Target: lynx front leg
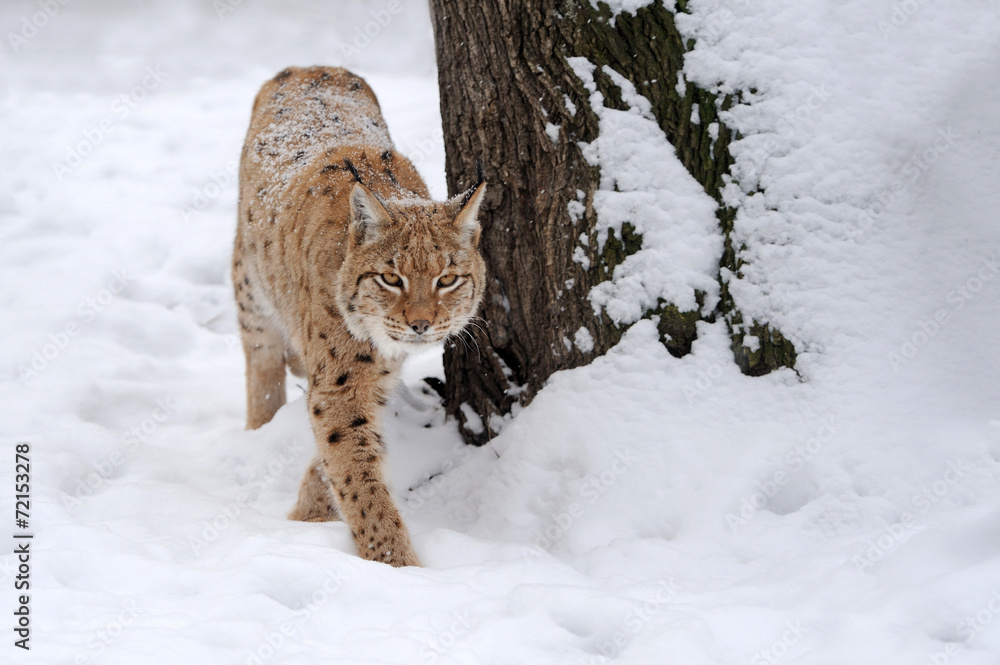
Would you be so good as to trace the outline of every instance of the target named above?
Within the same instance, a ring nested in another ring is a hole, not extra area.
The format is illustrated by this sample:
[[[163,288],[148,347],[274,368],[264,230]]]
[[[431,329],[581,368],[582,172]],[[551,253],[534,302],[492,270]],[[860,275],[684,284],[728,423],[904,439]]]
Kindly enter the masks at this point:
[[[360,555],[366,559],[383,562],[395,566],[419,566],[420,562],[413,550],[407,529],[385,483],[382,468],[383,445],[377,429],[377,415],[384,401],[380,383],[389,370],[384,369],[366,353],[354,356],[354,362],[314,375],[316,379],[310,389],[309,404],[313,428],[319,450],[318,458],[341,517],[350,527]],[[304,508],[302,494],[296,510]],[[321,511],[321,506],[312,506],[311,511]]]
[[[360,555],[366,559],[383,562],[395,566],[419,566],[420,562],[413,550],[407,529],[383,479],[380,454],[373,449],[380,445],[375,441],[360,443],[360,439],[352,443],[347,443],[342,450],[324,456],[324,465],[327,475],[331,477],[331,483],[340,513],[350,528]]]

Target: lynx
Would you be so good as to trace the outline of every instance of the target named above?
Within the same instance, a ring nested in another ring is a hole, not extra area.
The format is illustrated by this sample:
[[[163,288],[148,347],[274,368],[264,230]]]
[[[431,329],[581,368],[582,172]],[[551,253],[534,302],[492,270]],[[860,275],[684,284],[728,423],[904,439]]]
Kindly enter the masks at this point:
[[[481,231],[476,217],[487,187],[481,178],[469,191],[445,202],[434,202],[411,162],[395,151],[374,93],[361,78],[341,68],[286,69],[263,86],[256,98],[241,158],[238,220],[232,269],[246,368],[248,430],[265,425],[285,402],[286,364],[295,375],[308,377],[307,404],[318,452],[306,472],[290,519],[309,521],[345,520],[362,557],[396,566],[420,565],[406,528],[385,483],[381,464],[385,453],[378,420],[405,356],[459,333],[475,315],[485,287],[485,267],[477,246]]]

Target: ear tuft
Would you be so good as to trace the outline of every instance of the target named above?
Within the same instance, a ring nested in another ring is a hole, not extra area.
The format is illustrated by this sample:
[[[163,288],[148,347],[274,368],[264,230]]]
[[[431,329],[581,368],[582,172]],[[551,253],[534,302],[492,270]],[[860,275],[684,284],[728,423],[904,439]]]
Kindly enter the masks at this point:
[[[481,181],[466,193],[458,195],[453,200],[461,205],[453,223],[455,227],[461,234],[463,241],[473,246],[478,245],[481,229],[478,219],[478,212],[486,191],[486,183]]]
[[[343,161],[346,167],[358,183],[364,184],[362,179],[359,173],[356,168],[353,164],[349,159],[345,157]]]
[[[485,182],[485,179],[483,163],[481,157],[477,156],[476,161],[476,165],[477,179],[476,186],[477,186]]]
[[[391,218],[388,212],[375,195],[370,192],[364,185],[359,182],[353,186],[350,197],[351,217],[350,231],[352,239],[359,244],[365,244],[375,241],[379,236],[392,222]]]

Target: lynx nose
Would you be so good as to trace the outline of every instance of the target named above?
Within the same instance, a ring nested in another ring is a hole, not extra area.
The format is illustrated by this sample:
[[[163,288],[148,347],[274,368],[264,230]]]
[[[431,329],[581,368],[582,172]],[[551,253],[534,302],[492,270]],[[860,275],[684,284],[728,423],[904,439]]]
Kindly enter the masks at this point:
[[[419,335],[423,334],[430,328],[431,324],[430,322],[424,319],[420,319],[410,323],[411,329]]]

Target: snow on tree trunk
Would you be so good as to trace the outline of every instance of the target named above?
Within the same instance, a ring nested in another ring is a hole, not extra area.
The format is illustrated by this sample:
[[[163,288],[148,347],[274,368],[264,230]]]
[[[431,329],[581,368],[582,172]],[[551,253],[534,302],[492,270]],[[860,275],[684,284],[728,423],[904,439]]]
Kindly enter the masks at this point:
[[[474,184],[477,157],[483,160],[489,189],[480,215],[484,226],[481,247],[488,265],[489,281],[478,327],[472,328],[472,340],[455,340],[445,348],[446,402],[468,442],[482,444],[499,431],[505,418],[530,401],[552,373],[583,364],[613,347],[629,324],[643,317],[655,317],[666,348],[677,357],[688,353],[697,334],[696,323],[723,316],[731,327],[735,360],[745,373],[756,375],[794,364],[795,350],[765,323],[744,322],[727,290],[725,276],[739,273],[738,253],[730,237],[735,211],[722,205],[720,192],[732,161],[727,147],[734,136],[718,117],[732,102],[687,83],[681,74],[686,44],[675,25],[673,10],[656,1],[631,13],[562,0],[488,0],[471,4],[457,0],[430,0],[437,54],[449,192],[460,192]]]

